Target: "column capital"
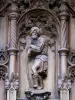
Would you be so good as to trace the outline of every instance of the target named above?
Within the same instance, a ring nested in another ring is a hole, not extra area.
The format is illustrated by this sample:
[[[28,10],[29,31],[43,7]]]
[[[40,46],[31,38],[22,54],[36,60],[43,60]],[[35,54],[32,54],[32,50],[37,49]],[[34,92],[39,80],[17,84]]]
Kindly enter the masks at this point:
[[[16,19],[18,16],[18,0],[10,0],[10,4],[9,11],[9,15],[8,15],[10,19]]]
[[[67,4],[68,2],[66,0],[62,0],[60,4],[59,13],[59,18],[63,20],[67,20],[67,19],[69,16],[69,10]]]
[[[12,72],[11,78],[10,80],[7,72],[5,79],[5,89],[8,90],[17,90],[19,86],[19,80],[18,75],[14,75]]]
[[[71,80],[69,78],[66,78],[62,79],[58,79],[58,86],[59,90],[69,90],[71,87]]]

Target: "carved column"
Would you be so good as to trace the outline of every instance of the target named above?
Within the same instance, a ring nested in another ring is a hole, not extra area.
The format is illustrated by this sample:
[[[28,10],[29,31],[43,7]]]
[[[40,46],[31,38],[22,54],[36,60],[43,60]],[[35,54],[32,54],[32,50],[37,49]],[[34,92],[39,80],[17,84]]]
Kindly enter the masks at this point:
[[[68,87],[69,83],[68,84],[68,79],[65,80],[65,78],[67,74],[67,54],[69,50],[68,49],[68,23],[69,15],[68,11],[69,13],[68,8],[66,4],[68,3],[64,0],[63,0],[60,6],[60,11],[59,15],[61,26],[60,35],[61,47],[59,51],[61,64],[60,63],[61,71],[61,78],[58,82],[58,84],[62,84],[61,85],[60,89],[59,87],[60,91],[60,100],[69,100],[69,89],[71,88]]]
[[[10,8],[9,18],[10,22],[10,27],[9,25],[10,29],[10,45],[8,51],[10,56],[9,67],[9,77],[11,78],[12,73],[16,74],[15,73],[16,65],[16,55],[18,50],[16,48],[16,38],[17,32],[16,34],[17,30],[17,24],[16,26],[17,21],[18,13],[17,1],[16,0],[12,0]]]
[[[10,29],[10,43],[8,51],[9,53],[9,59],[10,57],[9,62],[9,85],[7,91],[7,98],[8,96],[7,100],[16,100],[16,92],[14,79],[12,79],[12,75],[15,75],[16,71],[16,58],[18,49],[17,51],[16,46],[16,42],[17,28],[17,24],[16,26],[17,22],[18,12],[17,0],[11,0],[10,5],[9,13],[10,27],[9,25]]]
[[[60,39],[61,43],[61,47],[59,51],[60,56],[61,60],[60,58],[61,63],[60,68],[61,66],[61,77],[62,79],[66,76],[67,72],[67,54],[69,50],[68,49],[68,19],[69,17],[68,8],[65,1],[63,0],[63,2],[61,3],[59,16],[61,25],[61,31],[60,29],[61,34],[60,32],[60,37],[61,41]]]

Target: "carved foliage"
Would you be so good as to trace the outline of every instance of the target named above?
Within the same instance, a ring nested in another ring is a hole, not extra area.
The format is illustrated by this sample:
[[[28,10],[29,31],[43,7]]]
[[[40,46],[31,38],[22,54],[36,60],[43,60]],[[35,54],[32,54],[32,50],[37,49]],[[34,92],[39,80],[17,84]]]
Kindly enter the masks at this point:
[[[30,11],[28,10],[33,9],[38,9],[38,8],[43,9],[50,10],[48,9],[53,10],[51,11],[55,14],[57,14],[59,10],[60,2],[61,0],[56,1],[58,0],[20,0],[19,3],[19,7],[22,15],[24,12]]]
[[[10,89],[12,92],[14,89],[18,89],[19,85],[19,80],[18,75],[14,75],[13,72],[10,80],[9,81],[8,73],[6,73],[5,78],[5,87],[6,89]]]
[[[26,42],[25,38],[27,35],[31,35],[30,31],[31,27],[37,26],[38,27],[42,29],[43,30],[43,34],[46,35],[48,35],[52,40],[52,38],[56,38],[57,34],[57,31],[56,24],[53,18],[51,17],[53,16],[48,15],[50,14],[45,11],[38,9],[39,10],[34,10],[30,12],[24,17],[22,19],[19,25],[19,30],[20,42],[22,46],[21,48],[24,48],[25,45],[24,45]]]
[[[6,3],[7,5],[8,0],[0,0],[0,10]]]
[[[53,4],[55,0],[20,0],[19,4],[20,2],[19,6],[20,4],[20,9],[24,10],[25,9],[30,9],[41,8],[48,9],[49,8],[49,4]]]
[[[70,4],[73,9],[75,10],[75,0],[70,0]]]

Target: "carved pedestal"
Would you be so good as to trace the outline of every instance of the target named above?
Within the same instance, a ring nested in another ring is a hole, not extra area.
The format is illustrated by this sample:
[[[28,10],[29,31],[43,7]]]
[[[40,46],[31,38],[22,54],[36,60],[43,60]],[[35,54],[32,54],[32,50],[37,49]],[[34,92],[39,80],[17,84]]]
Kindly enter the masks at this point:
[[[27,100],[48,100],[50,95],[51,95],[51,93],[42,89],[43,90],[30,90],[25,92],[25,93]]]

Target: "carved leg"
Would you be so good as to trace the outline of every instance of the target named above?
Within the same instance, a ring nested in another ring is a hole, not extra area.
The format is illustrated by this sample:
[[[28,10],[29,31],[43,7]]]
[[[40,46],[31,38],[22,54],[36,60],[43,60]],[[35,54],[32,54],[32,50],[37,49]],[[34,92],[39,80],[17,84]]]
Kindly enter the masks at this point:
[[[37,68],[39,68],[41,63],[40,59],[36,60],[35,60],[33,67],[32,65],[33,78],[34,83],[33,87],[36,88],[38,88],[38,75]]]
[[[34,88],[38,88],[38,76],[39,75],[35,74],[33,76],[34,85],[33,86]]]
[[[43,87],[43,81],[42,76],[38,75],[38,86],[39,84],[38,89],[42,89]]]

